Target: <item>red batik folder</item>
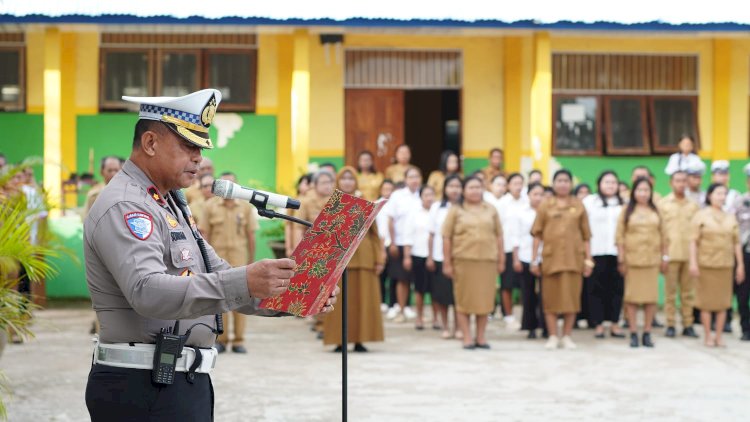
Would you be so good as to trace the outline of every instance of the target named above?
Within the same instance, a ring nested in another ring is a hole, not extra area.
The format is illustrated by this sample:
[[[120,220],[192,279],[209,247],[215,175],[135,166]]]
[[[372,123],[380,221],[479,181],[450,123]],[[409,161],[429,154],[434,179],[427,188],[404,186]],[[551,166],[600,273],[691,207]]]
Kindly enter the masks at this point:
[[[336,190],[294,251],[291,258],[296,262],[295,274],[291,279],[287,290],[281,295],[261,300],[259,308],[276,310],[299,316],[309,316],[319,313],[324,304],[333,291],[344,270],[380,211],[387,201],[381,200],[374,203]]]

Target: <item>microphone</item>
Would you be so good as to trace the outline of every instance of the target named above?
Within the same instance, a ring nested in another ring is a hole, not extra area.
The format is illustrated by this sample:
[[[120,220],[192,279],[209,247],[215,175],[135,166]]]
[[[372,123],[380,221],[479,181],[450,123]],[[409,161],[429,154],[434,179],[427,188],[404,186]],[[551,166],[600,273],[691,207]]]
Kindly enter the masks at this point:
[[[212,189],[212,193],[217,196],[227,199],[236,199],[248,201],[257,208],[265,209],[269,205],[280,208],[299,209],[300,205],[299,201],[280,194],[251,189],[237,184],[227,180],[218,179],[213,182]]]

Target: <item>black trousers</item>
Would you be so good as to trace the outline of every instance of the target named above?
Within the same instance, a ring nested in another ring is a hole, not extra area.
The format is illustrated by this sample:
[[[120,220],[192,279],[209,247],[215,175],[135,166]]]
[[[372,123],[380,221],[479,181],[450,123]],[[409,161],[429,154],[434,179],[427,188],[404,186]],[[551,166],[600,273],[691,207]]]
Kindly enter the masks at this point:
[[[149,421],[186,421],[205,422],[213,420],[214,394],[209,374],[196,374],[192,384],[187,381],[186,373],[175,373],[174,384],[166,386],[152,384],[150,370],[120,368],[101,365],[93,365],[89,375],[85,396],[87,406],[92,422]]]
[[[523,269],[521,273],[516,273],[521,285],[521,294],[523,310],[521,330],[533,330],[540,328],[546,331],[545,319],[542,308],[541,287],[541,281],[536,278],[530,271],[530,265],[527,263],[522,263]]]
[[[387,295],[386,292],[388,284],[388,272],[390,259],[391,259],[389,255],[386,250],[386,261],[383,272],[380,275],[380,284],[381,298],[381,302],[392,306],[395,300],[395,288],[390,289],[390,294]]]
[[[595,265],[589,283],[585,292],[588,298],[590,320],[594,327],[601,324],[605,321],[618,322],[622,308],[624,291],[624,280],[618,270],[617,257],[608,255],[606,256],[594,256]]]
[[[750,332],[750,274],[748,274],[748,268],[750,268],[750,253],[744,251],[743,253],[746,272],[745,282],[738,284],[734,283],[734,292],[736,296],[740,318],[740,323],[743,333]]]

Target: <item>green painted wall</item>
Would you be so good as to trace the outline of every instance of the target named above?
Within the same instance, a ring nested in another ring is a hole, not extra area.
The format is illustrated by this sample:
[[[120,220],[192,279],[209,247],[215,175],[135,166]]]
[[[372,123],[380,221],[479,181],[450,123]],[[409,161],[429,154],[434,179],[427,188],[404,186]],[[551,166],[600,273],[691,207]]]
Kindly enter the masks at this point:
[[[596,180],[601,172],[605,170],[614,170],[622,180],[629,182],[632,169],[636,166],[641,165],[647,166],[655,176],[656,182],[656,191],[664,195],[670,192],[669,179],[664,172],[668,159],[664,156],[649,157],[555,157],[560,164],[572,172],[578,183],[589,183],[595,191]],[[730,186],[738,191],[743,192],[747,190],[746,179],[742,170],[748,160],[730,160]],[[704,188],[710,184],[710,160],[705,160],[707,171],[704,177]]]
[[[231,114],[240,118],[238,128],[227,131],[228,142],[213,149],[204,151],[204,156],[212,159],[217,175],[224,171],[231,171],[236,173],[241,184],[248,184],[252,180],[267,186],[275,186],[276,158],[276,116],[259,116],[251,114]],[[79,173],[89,171],[89,153],[93,150],[93,170],[98,180],[99,163],[102,157],[109,155],[117,155],[127,158],[130,154],[134,128],[137,118],[136,114],[126,113],[104,113],[96,115],[78,117],[77,161]],[[219,138],[216,123],[210,130],[211,139],[218,144]]]
[[[6,155],[8,163],[18,163],[29,157],[37,157],[42,158],[44,153],[44,127],[42,114],[8,113],[0,113],[0,127],[2,130],[2,138],[0,141],[0,152]],[[43,179],[43,166],[34,166],[35,176],[40,183]]]
[[[317,163],[318,165],[326,163],[331,163],[335,165],[337,169],[341,169],[344,165],[344,156],[321,156],[319,157],[310,157],[309,160],[310,163]]]

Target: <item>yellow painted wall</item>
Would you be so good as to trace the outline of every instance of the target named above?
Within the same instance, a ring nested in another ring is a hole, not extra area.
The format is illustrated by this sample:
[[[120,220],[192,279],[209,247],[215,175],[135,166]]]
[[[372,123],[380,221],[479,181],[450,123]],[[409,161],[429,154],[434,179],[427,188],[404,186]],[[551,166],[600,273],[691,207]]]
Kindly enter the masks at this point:
[[[505,37],[504,60],[505,75],[504,82],[504,127],[505,167],[507,171],[529,171],[521,165],[523,157],[530,157],[530,151],[531,115],[530,111],[531,97],[533,38],[529,36]]]
[[[36,114],[44,112],[44,87],[43,83],[44,77],[44,65],[45,57],[44,52],[45,32],[41,29],[37,27],[29,27],[25,33],[26,43],[26,89],[27,95],[26,100],[27,112]]]
[[[463,53],[464,66],[462,104],[462,142],[463,154],[468,157],[485,158],[489,149],[493,147],[503,147],[503,39],[499,37],[455,37],[392,35],[347,34],[345,40],[345,48],[402,48],[425,49],[460,49]],[[312,76],[314,93],[326,89],[337,93],[323,98],[321,102],[317,94],[312,96],[312,107],[330,108],[337,111],[338,117],[323,116],[327,119],[337,118],[329,125],[315,123],[315,130],[310,134],[316,145],[323,145],[326,153],[344,150],[344,96],[337,94],[343,87],[343,68],[340,75],[327,75],[322,79],[317,79],[320,68],[316,66]],[[326,129],[325,136],[330,138],[324,143],[318,144],[320,129]]]
[[[310,155],[321,157],[344,156],[345,133],[344,84],[344,50],[342,46],[337,54],[336,46],[330,45],[326,47],[321,44],[317,35],[310,35],[309,44],[310,82],[310,96],[311,100],[310,119]]]
[[[45,164],[43,185],[49,196],[49,200],[56,207],[61,203],[61,172],[60,167],[62,163],[61,146],[62,127],[61,122],[62,101],[61,96],[61,74],[62,62],[61,58],[62,42],[62,37],[58,28],[48,28],[44,34],[43,58],[44,68],[43,74],[44,148],[44,158]]]
[[[701,155],[710,158],[713,147],[713,138],[715,134],[713,126],[714,108],[714,72],[713,43],[711,39],[686,37],[674,38],[658,38],[632,35],[610,36],[597,36],[593,33],[590,37],[572,36],[562,36],[558,35],[551,37],[551,52],[582,52],[631,53],[664,53],[697,54],[699,58],[699,91],[698,120],[701,144]],[[746,72],[743,79],[749,79]]]
[[[728,140],[728,158],[748,158],[748,145],[750,130],[750,40],[744,39],[731,39],[731,68],[730,72],[731,88],[729,94],[728,110],[731,116],[729,123]]]
[[[273,34],[258,34],[258,48],[256,110],[257,114],[263,114],[274,115],[278,113],[279,107],[279,82],[280,78],[279,61],[279,45],[278,36]]]
[[[533,73],[531,91],[530,123],[531,139],[531,160],[533,168],[541,169],[544,177],[548,180],[554,170],[551,166],[551,127],[552,123],[551,108],[552,79],[550,37],[548,33],[536,33],[533,38]]]
[[[99,76],[99,32],[92,28],[88,28],[76,32],[75,37],[75,108],[78,115],[88,115],[98,113]]]

